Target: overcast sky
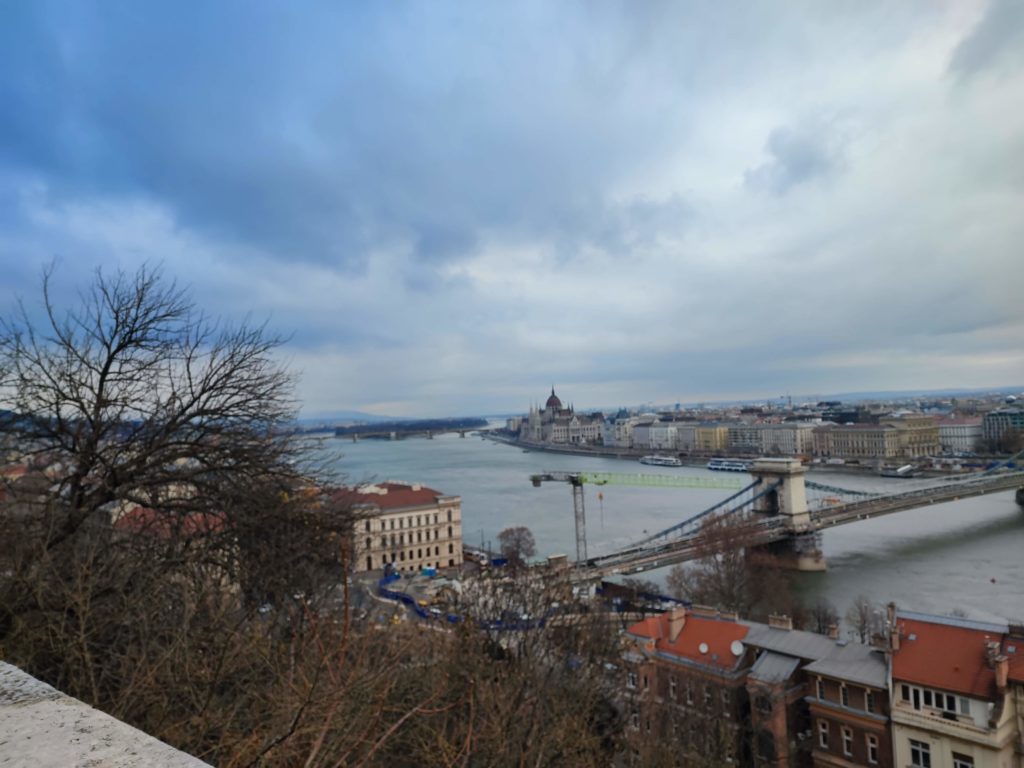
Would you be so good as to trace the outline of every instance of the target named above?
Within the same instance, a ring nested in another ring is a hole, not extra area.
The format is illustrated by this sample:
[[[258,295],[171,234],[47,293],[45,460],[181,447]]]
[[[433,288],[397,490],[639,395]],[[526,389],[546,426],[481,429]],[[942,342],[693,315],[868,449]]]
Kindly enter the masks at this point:
[[[97,265],[163,264],[208,310],[234,319],[250,315],[290,338],[285,353],[308,414],[351,408],[391,415],[441,415],[523,410],[554,385],[578,407],[865,390],[994,386],[1024,383],[1024,4],[1020,0],[921,2],[612,2],[181,2],[11,0],[0,5],[0,308],[6,313],[18,295],[35,300],[42,266],[57,258],[61,296],[72,296]]]

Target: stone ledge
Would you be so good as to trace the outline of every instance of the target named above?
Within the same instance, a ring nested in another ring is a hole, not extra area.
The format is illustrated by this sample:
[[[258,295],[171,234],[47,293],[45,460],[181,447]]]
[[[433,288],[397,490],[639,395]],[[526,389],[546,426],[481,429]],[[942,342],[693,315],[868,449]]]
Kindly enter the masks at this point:
[[[71,697],[65,695],[14,666],[0,662],[0,768],[72,767],[93,768],[127,768],[131,766],[178,768],[204,768],[207,764]]]

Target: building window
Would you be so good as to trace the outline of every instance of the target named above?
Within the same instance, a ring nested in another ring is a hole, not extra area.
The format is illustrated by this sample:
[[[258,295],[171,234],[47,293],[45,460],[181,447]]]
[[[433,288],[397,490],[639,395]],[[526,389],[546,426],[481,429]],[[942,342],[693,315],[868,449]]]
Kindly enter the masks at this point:
[[[901,688],[901,701],[910,701],[910,690],[908,685],[902,683]]]
[[[439,556],[440,552],[440,548],[437,546],[436,545],[434,549],[435,551],[435,556]]]
[[[675,676],[669,678],[669,698],[674,701],[676,698],[676,692],[677,684]]]
[[[643,686],[645,690],[649,689],[649,679],[646,673],[643,677]]]
[[[453,530],[452,526],[448,526],[447,531],[448,538],[452,538],[453,532]]]
[[[853,740],[854,738],[852,729],[844,726],[841,731],[842,735],[843,754],[846,756],[852,756],[853,752]]]
[[[829,723],[824,720],[819,720],[818,724],[819,738],[819,746],[824,749],[828,749],[829,743]]]
[[[772,701],[766,696],[761,695],[756,698],[755,705],[759,713],[766,715],[770,714],[772,710]]]
[[[627,675],[626,687],[632,689],[636,689],[638,681],[638,677],[635,672],[629,671]]]
[[[816,687],[817,697],[820,701],[825,699],[825,687],[823,679],[818,678],[816,682]]]
[[[687,683],[685,691],[685,699],[687,704],[691,705],[694,703],[692,685],[689,683]]]
[[[639,728],[639,713],[634,710],[631,714],[631,726],[634,730]]]
[[[704,701],[706,706],[710,707],[712,699],[712,690],[710,685],[704,685]]]
[[[371,523],[368,519],[365,524],[365,528],[366,532],[370,532],[371,528]]]
[[[373,560],[372,556],[367,556],[366,562],[367,564],[367,570],[373,570]]]
[[[953,768],[974,768],[975,763],[973,757],[954,752],[952,753],[953,763]]]
[[[453,511],[449,510],[447,512],[447,521],[450,522],[452,521],[452,512]]]
[[[453,548],[453,544],[449,543],[448,548],[448,550],[449,554],[453,554],[454,549]]]
[[[867,712],[872,713],[875,711],[875,706],[874,693],[869,690],[865,690],[865,708]]]
[[[847,686],[843,683],[840,688],[840,696],[841,704],[846,707],[849,707],[849,692]]]
[[[878,740],[876,736],[868,734],[866,738],[867,750],[867,759],[870,764],[878,764]]]
[[[917,768],[931,768],[930,747],[928,743],[910,740],[911,761],[911,765]]]
[[[366,549],[371,549],[372,547],[372,542],[370,537],[366,537]]]

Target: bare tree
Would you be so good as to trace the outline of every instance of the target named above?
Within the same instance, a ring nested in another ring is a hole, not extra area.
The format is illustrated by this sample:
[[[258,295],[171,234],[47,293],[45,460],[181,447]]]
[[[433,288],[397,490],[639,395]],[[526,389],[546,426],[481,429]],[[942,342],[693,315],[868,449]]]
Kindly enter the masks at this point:
[[[819,596],[806,610],[805,629],[820,634],[828,634],[838,628],[839,616],[836,607],[825,598]]]
[[[99,272],[77,307],[63,313],[52,300],[52,272],[44,274],[42,324],[25,308],[0,324],[0,436],[8,458],[22,468],[0,492],[0,536],[5,542],[0,570],[0,642],[7,658],[73,694],[194,751],[213,749],[243,716],[232,703],[259,673],[272,682],[294,667],[284,649],[310,630],[319,600],[328,597],[345,562],[349,519],[319,496],[289,422],[294,414],[291,377],[272,357],[280,341],[260,327],[225,325],[209,319],[191,305],[188,294],[155,270],[144,268],[133,274]],[[198,711],[204,713],[202,730],[181,728]]]
[[[792,613],[796,603],[787,577],[776,565],[772,558],[759,552],[753,544],[754,529],[744,520],[732,520],[723,516],[713,516],[702,526],[697,543],[698,559],[692,564],[674,566],[667,578],[667,583],[674,596],[694,602],[717,607],[751,617],[773,613]]]
[[[535,541],[531,531],[524,526],[506,528],[497,535],[502,556],[508,559],[510,565],[517,568],[525,565],[528,559],[534,556],[536,552]]]
[[[881,610],[864,595],[859,595],[847,611],[845,619],[850,631],[863,643],[871,642],[873,636],[883,631],[884,627]]]

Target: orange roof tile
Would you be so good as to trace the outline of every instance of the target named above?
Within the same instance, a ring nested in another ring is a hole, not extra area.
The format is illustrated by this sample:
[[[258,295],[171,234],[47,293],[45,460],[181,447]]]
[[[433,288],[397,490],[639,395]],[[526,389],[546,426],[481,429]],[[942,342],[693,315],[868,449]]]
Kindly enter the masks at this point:
[[[717,667],[724,670],[733,670],[741,659],[732,653],[731,646],[734,641],[741,641],[748,635],[749,627],[729,620],[709,618],[687,614],[683,627],[674,643],[670,642],[668,612],[642,620],[629,628],[628,632],[633,635],[655,640],[655,647],[657,651],[681,657],[706,666]],[[707,651],[702,653],[699,646],[706,643]]]
[[[995,690],[995,675],[986,658],[986,640],[999,642],[1002,634],[936,622],[900,618],[897,622],[900,630],[900,647],[893,657],[893,679],[922,685],[981,698],[991,698]]]

